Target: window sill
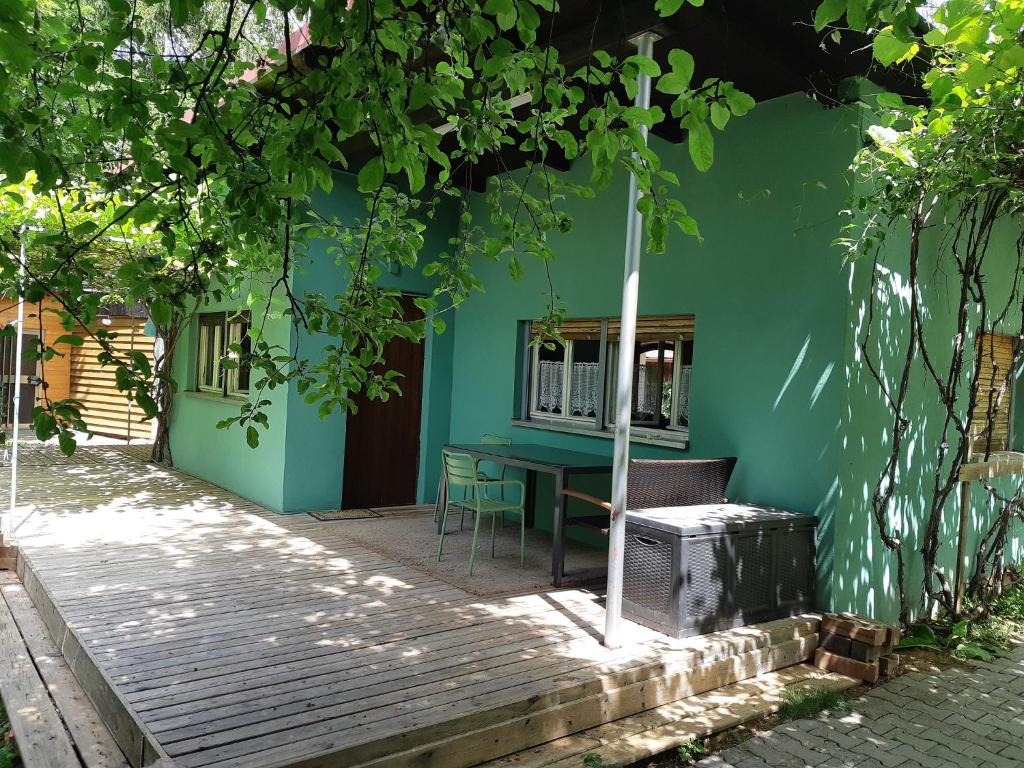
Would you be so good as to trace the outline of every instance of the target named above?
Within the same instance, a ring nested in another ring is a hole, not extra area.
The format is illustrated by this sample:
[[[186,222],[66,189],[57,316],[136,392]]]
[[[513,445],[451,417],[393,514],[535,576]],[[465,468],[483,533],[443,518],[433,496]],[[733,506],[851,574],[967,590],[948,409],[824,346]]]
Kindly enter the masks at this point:
[[[220,403],[237,407],[238,404],[247,400],[247,397],[232,395],[227,396],[213,392],[198,390],[186,390],[180,394],[188,396],[189,398],[203,400]]]
[[[630,442],[684,450],[689,448],[688,431],[680,430],[655,430],[634,426],[631,430]],[[610,430],[600,430],[566,422],[544,421],[536,419],[527,420],[514,418],[511,422],[512,426],[607,439],[614,439],[614,432]]]

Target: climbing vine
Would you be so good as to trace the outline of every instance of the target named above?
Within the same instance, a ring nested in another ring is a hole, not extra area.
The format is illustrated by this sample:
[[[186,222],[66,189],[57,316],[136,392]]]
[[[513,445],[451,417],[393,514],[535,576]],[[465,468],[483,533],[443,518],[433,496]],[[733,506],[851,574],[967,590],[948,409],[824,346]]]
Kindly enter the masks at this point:
[[[1024,351],[1024,297],[1021,290],[1022,245],[1021,214],[1024,207],[1024,4],[1018,0],[948,0],[922,9],[904,0],[827,0],[819,6],[815,26],[825,35],[843,35],[850,29],[872,32],[875,66],[902,67],[915,74],[920,91],[902,94],[884,92],[865,97],[861,105],[875,117],[868,133],[871,142],[854,163],[856,182],[844,244],[851,258],[873,261],[865,331],[858,349],[891,414],[890,451],[872,494],[871,505],[879,537],[896,559],[901,620],[910,620],[913,600],[907,580],[906,530],[894,521],[895,496],[914,497],[901,470],[911,462],[910,436],[930,435],[925,446],[915,445],[912,460],[934,467],[926,485],[919,552],[924,573],[915,610],[926,615],[936,605],[954,617],[964,611],[958,586],[941,557],[942,548],[956,544],[943,538],[943,523],[966,464],[1003,448],[994,443],[996,415],[1007,407],[1009,378],[1019,369]],[[981,483],[998,513],[980,539],[966,593],[972,603],[983,605],[1002,585],[1008,536],[1021,516],[1021,485],[1008,495],[993,482]],[[903,328],[890,324],[885,334],[903,340],[895,368],[877,352],[876,311],[882,285],[881,262],[905,247],[907,255],[906,314]],[[914,422],[907,399],[919,375],[941,408],[938,429]],[[947,279],[954,305],[952,330],[936,320],[938,306],[929,305],[928,279]],[[1010,324],[1017,338],[1008,368],[981,340]],[[994,297],[988,272],[996,250],[1005,266],[1007,251],[1016,251],[1011,280]]]

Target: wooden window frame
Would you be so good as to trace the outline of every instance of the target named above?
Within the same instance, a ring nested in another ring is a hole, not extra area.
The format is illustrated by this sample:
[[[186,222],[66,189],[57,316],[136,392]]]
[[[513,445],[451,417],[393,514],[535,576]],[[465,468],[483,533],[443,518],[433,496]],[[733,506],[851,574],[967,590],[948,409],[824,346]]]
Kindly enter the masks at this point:
[[[573,368],[575,357],[575,348],[576,340],[566,340],[563,346],[564,351],[562,381],[561,413],[553,413],[537,409],[537,398],[539,394],[540,352],[541,345],[537,343],[531,344],[530,355],[530,396],[528,412],[529,419],[545,419],[595,425],[597,415],[576,415],[572,413],[571,405]],[[598,372],[602,371],[604,348],[599,346]],[[603,397],[603,385],[599,379],[597,401]]]
[[[523,322],[519,340],[523,349],[521,383],[518,388],[520,424],[570,432],[593,433],[607,436],[614,428],[614,395],[618,318],[567,320],[560,331],[565,339],[565,360],[562,385],[562,414],[554,414],[538,410],[536,404],[539,385],[539,337],[542,331],[537,323]],[[694,315],[638,317],[638,325],[643,331],[638,341],[656,341],[673,345],[672,398],[668,423],[634,422],[635,434],[656,442],[662,441],[667,445],[689,445],[689,426],[678,424],[681,403],[679,387],[681,368],[675,361],[682,360],[683,343],[693,340]],[[597,413],[593,416],[574,416],[570,414],[573,347],[578,339],[599,340]],[[653,338],[661,334],[658,328],[664,328],[665,338]]]
[[[250,316],[247,310],[228,317],[225,324],[225,355],[232,358],[237,357],[238,367],[226,369],[225,384],[225,397],[247,398],[249,394],[249,385],[243,389],[238,386],[242,371],[247,371],[246,380],[248,384],[251,373],[248,361],[241,358],[241,352],[235,352],[229,348],[233,344],[244,345],[244,339],[249,333],[251,326]],[[233,339],[233,332],[234,328],[242,328],[237,339]]]
[[[248,398],[248,389],[242,390],[237,387],[239,368],[224,368],[220,360],[230,355],[229,345],[236,342],[231,340],[232,328],[244,324],[248,330],[250,326],[250,316],[248,311],[230,312],[217,312],[199,313],[197,320],[198,336],[196,346],[197,361],[196,370],[196,392],[219,395],[226,398]],[[214,384],[204,383],[208,380],[206,362],[211,342],[214,346],[212,360]],[[240,365],[249,365],[245,361],[240,361]]]
[[[664,425],[650,421],[632,421],[630,426],[649,431],[676,432],[682,432],[689,436],[689,426],[677,424],[680,406],[680,385],[682,365],[677,362],[682,359],[683,339],[665,339],[658,343],[664,344],[673,343],[673,370],[671,384],[671,399],[668,423]],[[613,368],[606,378],[606,400],[610,402],[614,397],[616,381],[616,373]],[[606,428],[614,429],[615,419],[614,409],[609,407],[605,423]],[[617,342],[608,342],[608,358],[617,359]],[[659,366],[664,367],[663,351],[659,351]],[[634,392],[636,388],[636,381],[634,381]]]
[[[223,394],[223,371],[220,365],[220,360],[223,355],[225,312],[201,313],[197,319],[198,336],[197,345],[196,390],[202,392]],[[212,368],[212,383],[206,383],[208,376],[207,360],[209,357]]]

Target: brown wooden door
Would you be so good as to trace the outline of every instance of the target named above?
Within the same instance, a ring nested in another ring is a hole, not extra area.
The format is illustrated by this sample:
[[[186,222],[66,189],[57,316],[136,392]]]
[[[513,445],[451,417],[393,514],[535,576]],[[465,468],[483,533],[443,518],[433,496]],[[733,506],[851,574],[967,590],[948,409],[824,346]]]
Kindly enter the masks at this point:
[[[424,351],[422,344],[396,338],[385,345],[386,369],[401,372],[399,383],[402,393],[400,397],[392,396],[386,402],[371,400],[360,394],[355,399],[359,411],[347,417],[342,506],[347,509],[415,503],[419,456],[420,425],[422,404]],[[423,316],[410,297],[402,296],[403,318],[410,321]]]

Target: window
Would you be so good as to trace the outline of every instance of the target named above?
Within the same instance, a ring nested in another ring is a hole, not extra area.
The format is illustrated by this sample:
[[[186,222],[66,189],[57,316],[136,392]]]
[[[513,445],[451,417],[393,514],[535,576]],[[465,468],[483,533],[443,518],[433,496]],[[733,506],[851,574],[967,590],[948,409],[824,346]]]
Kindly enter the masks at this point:
[[[229,320],[227,327],[227,357],[234,362],[234,366],[228,369],[226,377],[226,389],[228,395],[243,396],[248,395],[250,372],[249,361],[251,357],[251,339],[249,335],[249,319],[247,314]]]
[[[574,420],[593,421],[596,416],[600,391],[599,382],[600,340],[566,340],[564,345],[554,341],[536,344],[533,348],[533,377],[531,414],[538,416],[550,416]]]
[[[247,396],[249,387],[251,344],[249,316],[247,312],[231,313],[200,313],[198,320],[199,335],[197,357],[197,390],[228,396]]]
[[[534,323],[529,329],[527,382],[523,418],[555,428],[560,424],[569,429],[587,428],[608,433],[614,426],[619,319],[567,320],[559,330],[565,343],[541,338],[543,329]],[[633,370],[631,424],[661,431],[664,439],[675,442],[684,441],[688,438],[690,377],[693,351],[693,316],[638,318]]]
[[[655,341],[637,341],[634,352],[631,418],[631,424],[673,430],[688,430],[690,379],[693,343],[691,339],[664,340]],[[608,427],[615,424],[615,413],[612,405],[617,384],[615,365],[618,353],[618,344],[611,344],[609,348],[610,367],[608,379]]]
[[[222,374],[220,364],[223,348],[224,313],[209,313],[199,315],[198,381],[197,388],[202,391],[221,392],[222,384]]]
[[[973,454],[984,457],[993,452],[1009,450],[1011,441],[1011,413],[1014,374],[1013,367],[1016,337],[999,334],[987,333],[980,336],[976,347],[978,356],[977,362],[978,370],[976,402],[970,421],[970,432]]]

